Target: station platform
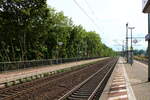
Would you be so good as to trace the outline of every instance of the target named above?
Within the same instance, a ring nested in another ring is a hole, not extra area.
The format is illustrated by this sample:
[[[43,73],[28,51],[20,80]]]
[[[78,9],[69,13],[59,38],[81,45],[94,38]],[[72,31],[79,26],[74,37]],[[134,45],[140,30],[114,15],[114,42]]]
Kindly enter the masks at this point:
[[[150,100],[150,82],[148,82],[148,65],[145,64],[138,61],[134,61],[134,64],[131,66],[129,63],[128,65],[124,59],[125,58],[120,57],[116,66],[105,88],[101,96],[100,100]]]
[[[99,58],[95,59],[85,60],[74,62],[67,63],[55,65],[52,65],[48,66],[50,65],[45,66],[30,68],[26,69],[22,69],[13,71],[9,71],[2,73],[0,73],[0,88],[4,88],[5,86],[5,84],[4,83],[12,81],[19,79],[28,77],[44,73],[49,72],[50,72],[62,69],[76,66],[89,63],[97,61],[106,59],[107,58],[109,57],[105,57],[103,58]]]

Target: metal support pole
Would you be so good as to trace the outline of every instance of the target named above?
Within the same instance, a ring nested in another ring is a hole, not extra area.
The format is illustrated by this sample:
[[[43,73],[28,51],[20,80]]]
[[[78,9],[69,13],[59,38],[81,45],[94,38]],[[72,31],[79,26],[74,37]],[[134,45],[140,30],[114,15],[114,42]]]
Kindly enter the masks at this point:
[[[124,41],[123,39],[122,50],[122,55],[124,58]]]
[[[127,64],[128,62],[128,22],[126,25],[126,54]]]
[[[132,39],[132,28],[131,30],[131,66],[133,63],[133,52]]]
[[[150,40],[148,40],[148,80],[150,83]],[[148,14],[148,34],[150,34],[150,14]]]
[[[132,30],[135,28],[133,27],[129,27],[130,30],[131,28],[131,44],[130,57],[130,63],[132,66],[133,62],[133,52],[132,39]]]

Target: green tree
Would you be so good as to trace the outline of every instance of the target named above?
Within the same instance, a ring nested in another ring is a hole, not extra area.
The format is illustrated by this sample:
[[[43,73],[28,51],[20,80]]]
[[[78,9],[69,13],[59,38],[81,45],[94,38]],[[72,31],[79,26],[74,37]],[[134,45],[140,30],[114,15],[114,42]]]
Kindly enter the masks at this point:
[[[4,0],[0,1],[0,35],[0,61],[6,61],[27,60],[40,59],[63,58],[78,57],[82,57],[105,56],[111,56],[115,55],[115,52],[110,48],[103,44],[99,35],[94,31],[87,31],[80,25],[74,25],[71,19],[64,15],[63,12],[58,12],[54,9],[49,7],[50,8],[47,7],[46,0]],[[64,43],[62,45],[58,45],[59,41],[60,42]]]

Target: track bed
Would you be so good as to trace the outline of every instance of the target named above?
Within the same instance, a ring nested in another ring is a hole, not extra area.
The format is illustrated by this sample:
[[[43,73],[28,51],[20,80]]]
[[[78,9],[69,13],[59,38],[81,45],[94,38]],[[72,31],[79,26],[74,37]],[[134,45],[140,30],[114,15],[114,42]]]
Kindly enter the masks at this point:
[[[31,82],[29,82],[14,86],[10,87],[0,90],[0,100],[57,100],[61,98],[62,97],[72,89],[76,86],[78,85],[89,77],[95,73],[99,70],[101,69],[109,63],[114,62],[117,60],[113,58],[108,58],[110,59],[103,60],[95,64],[91,65],[88,66],[81,69],[73,70],[75,71],[66,72],[51,76],[35,80]],[[104,71],[103,71],[102,70],[101,75],[104,72],[107,73]],[[102,77],[104,77],[99,74],[97,77],[100,75]],[[107,70],[107,69],[108,68],[104,69]],[[79,100],[81,99],[76,99]],[[86,87],[85,85],[84,87]]]

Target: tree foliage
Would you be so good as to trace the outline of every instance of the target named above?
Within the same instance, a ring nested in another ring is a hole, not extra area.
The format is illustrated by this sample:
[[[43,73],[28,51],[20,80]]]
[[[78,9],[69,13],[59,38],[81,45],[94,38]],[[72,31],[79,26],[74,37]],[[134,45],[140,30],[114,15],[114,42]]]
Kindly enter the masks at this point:
[[[141,56],[139,55],[147,56],[147,54],[146,50],[140,49],[142,50],[133,50],[133,54],[136,56]]]
[[[101,38],[100,37],[96,32],[92,31],[88,32],[80,25],[78,26],[73,24],[72,20],[66,16],[64,16],[63,12],[57,12],[55,9],[47,7],[46,0],[4,0],[0,1],[0,61],[11,61],[22,60],[45,59],[58,58],[73,57],[78,57],[105,56],[114,56],[115,54],[113,50],[101,42]],[[60,42],[64,43],[60,46],[59,44]]]

